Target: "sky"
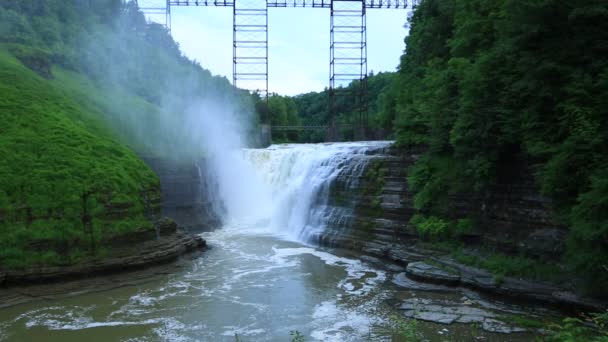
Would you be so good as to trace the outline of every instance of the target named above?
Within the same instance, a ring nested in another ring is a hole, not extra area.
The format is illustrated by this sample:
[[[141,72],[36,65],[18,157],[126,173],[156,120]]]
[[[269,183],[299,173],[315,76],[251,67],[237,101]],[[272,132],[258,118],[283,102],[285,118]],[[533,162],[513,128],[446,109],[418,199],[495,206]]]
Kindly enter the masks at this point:
[[[269,32],[269,92],[284,95],[294,95],[312,91],[322,91],[329,84],[329,39],[330,13],[328,8],[268,8]],[[232,82],[232,7],[182,7],[172,6],[172,34],[184,53],[190,58],[196,60],[205,68],[210,70],[213,74],[225,76]],[[394,71],[399,63],[399,59],[404,49],[404,38],[407,32],[404,26],[407,16],[407,11],[403,9],[369,9],[367,12],[368,72]]]

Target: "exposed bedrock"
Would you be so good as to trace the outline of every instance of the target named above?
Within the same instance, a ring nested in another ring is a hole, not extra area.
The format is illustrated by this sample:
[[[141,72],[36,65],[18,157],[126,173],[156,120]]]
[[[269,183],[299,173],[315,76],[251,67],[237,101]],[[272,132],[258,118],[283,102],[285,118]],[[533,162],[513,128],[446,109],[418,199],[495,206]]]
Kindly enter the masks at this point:
[[[330,188],[328,201],[320,201],[324,207],[326,228],[315,238],[320,245],[352,249],[371,256],[384,258],[407,267],[405,271],[409,277],[422,281],[449,286],[462,286],[519,299],[542,301],[571,309],[596,310],[606,307],[606,303],[579,297],[570,284],[545,284],[506,277],[497,281],[486,271],[457,263],[448,256],[419,247],[416,229],[408,223],[417,212],[413,205],[413,196],[407,186],[407,171],[421,155],[422,150],[411,150],[406,153],[399,153],[392,147],[371,152],[358,158],[368,158],[367,162],[353,161],[366,168],[363,172],[345,166]],[[523,255],[553,263],[561,258],[565,249],[566,228],[553,222],[548,200],[540,195],[533,178],[531,169],[524,159],[516,161],[507,173],[513,176],[499,175],[498,184],[482,198],[471,194],[459,194],[451,197],[448,204],[454,219],[463,218],[474,218],[477,224],[475,229],[462,238],[471,247],[483,247],[508,254]],[[424,262],[430,259],[434,260],[431,264]]]
[[[203,160],[187,162],[178,162],[165,159],[153,158],[144,158],[147,164],[158,174],[161,184],[161,209],[163,215],[171,218],[180,226],[191,232],[198,232],[212,229],[218,226],[220,222],[210,195],[214,185],[209,182],[207,175],[207,168]]]
[[[43,283],[90,277],[123,272],[124,271],[141,269],[151,266],[171,262],[186,254],[201,250],[206,247],[206,241],[199,236],[190,233],[178,228],[176,223],[166,217],[157,222],[154,229],[126,234],[104,241],[103,245],[107,248],[103,256],[98,256],[85,259],[77,264],[68,266],[35,266],[22,269],[0,270],[0,286],[7,286],[23,284]]]

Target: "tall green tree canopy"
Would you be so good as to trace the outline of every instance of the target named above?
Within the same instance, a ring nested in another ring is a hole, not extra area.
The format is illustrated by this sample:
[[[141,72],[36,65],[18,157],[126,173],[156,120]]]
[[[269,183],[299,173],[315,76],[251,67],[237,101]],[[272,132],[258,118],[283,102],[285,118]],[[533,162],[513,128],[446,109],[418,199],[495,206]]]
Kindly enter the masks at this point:
[[[561,1],[557,0],[423,0],[413,14],[410,33],[406,40],[406,52],[402,58],[397,79],[391,92],[395,94],[395,99],[385,110],[396,112],[397,142],[403,146],[422,144],[428,146],[428,152],[417,164],[418,175],[416,187],[420,206],[428,206],[447,193],[464,189],[481,192],[495,181],[499,170],[509,164],[515,155],[523,153],[540,165],[537,180],[543,193],[551,198],[559,221],[571,228],[570,257],[579,268],[601,279],[601,284],[608,284],[608,273],[605,269],[608,256],[608,189],[606,180],[608,176],[608,2],[593,0]]]

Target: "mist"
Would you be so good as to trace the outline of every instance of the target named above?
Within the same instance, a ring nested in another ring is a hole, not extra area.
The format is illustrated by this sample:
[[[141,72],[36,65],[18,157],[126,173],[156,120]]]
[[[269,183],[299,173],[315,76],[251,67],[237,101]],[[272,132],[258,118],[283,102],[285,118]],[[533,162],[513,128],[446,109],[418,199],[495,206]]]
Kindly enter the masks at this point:
[[[224,220],[249,218],[258,219],[268,215],[269,193],[255,172],[250,162],[243,158],[242,148],[256,146],[258,117],[255,108],[256,97],[247,91],[234,88],[226,78],[213,75],[198,64],[184,56],[167,31],[161,25],[142,22],[142,14],[127,6],[123,14],[116,18],[112,26],[114,30],[97,30],[82,36],[82,50],[79,57],[87,75],[96,82],[105,98],[101,104],[104,108],[105,119],[121,139],[128,144],[143,158],[158,158],[182,165],[194,165],[202,159],[206,168],[203,172],[215,186],[219,200],[218,213]]]
[[[230,109],[230,104],[220,103],[211,99],[193,101],[185,113],[185,122],[189,126],[184,128],[184,133],[197,143],[207,166],[206,174],[213,181],[217,182],[217,195],[222,201],[222,210],[217,213],[226,221],[237,220],[239,221],[248,220],[258,221],[269,217],[271,210],[271,200],[269,190],[264,184],[249,159],[244,158],[243,149],[249,145],[246,140],[247,134],[238,114]]]

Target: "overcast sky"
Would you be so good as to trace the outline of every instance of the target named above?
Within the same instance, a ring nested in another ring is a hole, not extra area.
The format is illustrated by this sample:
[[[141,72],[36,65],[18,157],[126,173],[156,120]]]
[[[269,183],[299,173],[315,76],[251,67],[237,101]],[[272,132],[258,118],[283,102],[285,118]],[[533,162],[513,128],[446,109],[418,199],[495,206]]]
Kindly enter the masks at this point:
[[[311,91],[319,91],[328,85],[329,71],[329,9],[317,8],[269,8],[269,91],[285,95],[293,95]],[[198,61],[213,73],[225,76],[232,82],[232,7],[181,7],[173,6],[172,11],[172,35],[187,56]],[[404,49],[403,40],[406,34],[405,24],[408,11],[401,9],[369,9],[367,13],[368,43],[368,70],[376,73],[380,71],[394,71],[399,63],[399,58]]]

